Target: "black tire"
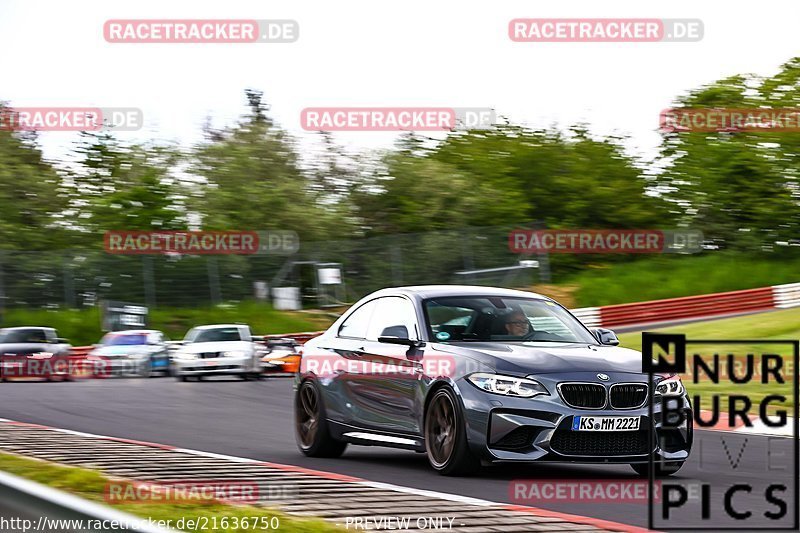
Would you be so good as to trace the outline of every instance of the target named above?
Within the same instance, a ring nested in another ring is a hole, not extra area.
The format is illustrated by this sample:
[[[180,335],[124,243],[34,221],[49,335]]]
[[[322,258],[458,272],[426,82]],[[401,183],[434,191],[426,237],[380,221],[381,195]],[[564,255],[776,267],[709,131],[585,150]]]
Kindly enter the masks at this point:
[[[467,440],[465,418],[459,402],[455,394],[449,387],[445,386],[435,391],[426,409],[424,427],[425,442],[428,460],[432,468],[442,475],[454,476],[467,475],[476,471],[480,466],[480,461],[470,452]]]
[[[341,456],[347,447],[347,443],[335,439],[331,436],[325,416],[324,403],[320,392],[314,380],[306,380],[300,384],[295,395],[294,409],[295,413],[295,436],[298,447],[303,454],[310,457],[320,457],[333,458]]]
[[[666,462],[656,461],[654,465],[655,475],[657,477],[664,477],[672,475],[678,472],[686,461],[670,462]],[[649,467],[648,463],[638,463],[630,465],[637,474],[642,477],[649,477]]]
[[[177,375],[176,377],[178,381],[183,382],[187,382],[187,376],[185,375]]]

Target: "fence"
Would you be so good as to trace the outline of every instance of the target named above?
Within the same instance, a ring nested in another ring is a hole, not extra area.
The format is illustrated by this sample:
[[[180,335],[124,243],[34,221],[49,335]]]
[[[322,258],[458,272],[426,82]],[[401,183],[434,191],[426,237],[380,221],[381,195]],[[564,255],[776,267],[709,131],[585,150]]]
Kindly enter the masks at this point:
[[[341,264],[345,289],[343,293],[345,301],[353,301],[367,293],[388,286],[445,283],[492,284],[502,286],[526,286],[549,278],[547,257],[533,256],[540,263],[540,269],[515,269],[485,274],[460,275],[456,272],[515,266],[525,257],[508,249],[508,234],[513,226],[498,226],[337,241],[302,243],[299,252],[291,256],[243,255],[206,256],[150,255],[111,255],[101,249],[42,252],[0,252],[0,308],[79,308],[96,306],[101,299],[141,303],[150,307],[192,307],[230,303],[265,297],[265,292],[256,287],[305,286],[313,293],[315,284],[304,278],[308,274],[292,266],[301,263],[325,262]]]

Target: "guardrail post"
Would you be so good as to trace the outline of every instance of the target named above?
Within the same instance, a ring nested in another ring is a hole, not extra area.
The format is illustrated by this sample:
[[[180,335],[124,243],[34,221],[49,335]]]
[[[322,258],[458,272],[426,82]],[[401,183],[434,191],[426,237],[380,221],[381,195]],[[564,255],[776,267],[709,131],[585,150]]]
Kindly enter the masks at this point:
[[[3,262],[5,255],[5,251],[0,250],[0,324],[4,322],[5,302],[6,298],[3,275]]]
[[[210,296],[212,305],[218,305],[221,301],[221,293],[218,264],[216,257],[211,256],[207,260],[208,276],[210,292]]]
[[[150,309],[156,308],[156,295],[155,291],[153,270],[152,257],[144,255],[143,258],[143,277],[145,300],[146,306]]]
[[[63,276],[64,298],[64,303],[67,308],[75,308],[76,306],[74,287],[74,283],[69,257],[65,256],[63,258]]]

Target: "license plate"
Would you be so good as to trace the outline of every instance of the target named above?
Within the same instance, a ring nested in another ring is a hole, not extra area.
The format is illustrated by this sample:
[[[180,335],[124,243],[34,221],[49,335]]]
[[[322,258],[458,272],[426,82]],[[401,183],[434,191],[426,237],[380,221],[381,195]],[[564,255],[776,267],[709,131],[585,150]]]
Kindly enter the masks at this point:
[[[573,416],[572,431],[637,431],[640,427],[640,416],[629,416],[625,417],[619,416]]]

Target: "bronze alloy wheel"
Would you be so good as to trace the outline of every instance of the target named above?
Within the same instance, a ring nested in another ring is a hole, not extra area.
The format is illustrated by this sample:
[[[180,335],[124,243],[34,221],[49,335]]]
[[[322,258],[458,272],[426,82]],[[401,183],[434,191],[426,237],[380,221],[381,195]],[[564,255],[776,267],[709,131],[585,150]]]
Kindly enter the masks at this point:
[[[316,390],[312,383],[304,382],[297,394],[296,419],[297,431],[302,448],[310,448],[314,444],[319,425],[319,404]]]
[[[445,391],[441,390],[436,393],[430,404],[425,424],[425,437],[430,461],[435,468],[441,468],[445,466],[452,456],[456,440],[458,428],[456,417],[455,407],[451,398]]]

